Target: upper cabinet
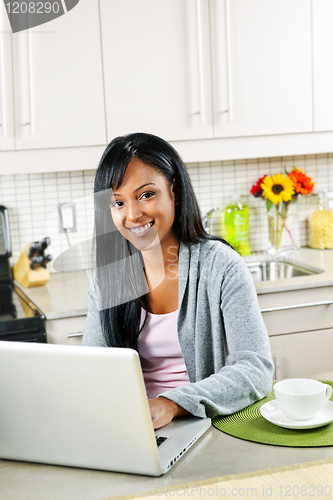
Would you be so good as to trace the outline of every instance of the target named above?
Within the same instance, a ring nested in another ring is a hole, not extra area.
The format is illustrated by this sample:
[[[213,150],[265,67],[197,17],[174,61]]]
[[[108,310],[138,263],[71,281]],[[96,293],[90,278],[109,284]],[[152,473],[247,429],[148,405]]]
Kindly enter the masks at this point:
[[[311,46],[311,0],[294,0],[291,5],[289,0],[209,0],[125,0],[121,2],[101,0],[101,10],[108,130],[109,140],[119,134],[142,130],[160,135],[170,141],[260,135],[281,134],[312,131],[312,69]]]
[[[228,137],[312,132],[312,114],[311,5],[311,0],[250,0],[210,0],[213,85],[214,137]]]
[[[3,152],[0,172],[44,171],[57,169],[57,165],[66,170],[95,167],[106,144],[116,136],[139,131],[153,133],[173,143],[187,162],[323,153],[331,151],[333,136],[333,31],[330,24],[333,14],[333,0],[178,0],[80,0],[72,10],[48,23],[12,35],[4,3],[0,1],[0,147]]]
[[[4,151],[13,150],[15,146],[14,141],[14,118],[13,95],[12,66],[12,37],[10,24],[2,1],[0,4],[0,151]]]
[[[131,132],[143,131],[155,134],[172,141],[192,139],[205,139],[213,136],[211,93],[210,42],[208,35],[209,31],[209,15],[207,0],[197,2],[193,0],[124,0],[120,1],[100,0],[107,116],[108,139]]]
[[[333,2],[330,0],[313,0],[313,62],[314,70],[313,74],[314,92],[314,132],[333,131],[333,95],[332,91],[333,85],[333,32],[332,28],[333,10]]]
[[[101,49],[100,40],[99,11],[98,0],[80,0],[77,6],[65,14],[50,22],[23,32],[8,35],[7,31],[1,35],[3,42],[3,64],[1,74],[6,83],[1,95],[2,110],[2,121],[4,113],[8,116],[8,136],[15,137],[16,149],[21,150],[47,148],[55,148],[102,145],[106,143],[106,131]],[[15,134],[10,126],[10,111],[14,106],[15,112],[14,126]],[[10,32],[7,14],[2,7],[2,18]],[[12,86],[11,73],[14,81]]]

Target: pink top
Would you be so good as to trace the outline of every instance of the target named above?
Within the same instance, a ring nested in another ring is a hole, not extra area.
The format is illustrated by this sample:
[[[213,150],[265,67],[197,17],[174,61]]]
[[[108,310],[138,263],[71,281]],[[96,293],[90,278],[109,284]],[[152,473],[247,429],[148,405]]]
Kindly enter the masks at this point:
[[[190,383],[181,350],[178,338],[177,329],[178,310],[165,314],[158,314],[148,313],[147,322],[138,339],[138,351],[140,356],[143,374],[148,398],[155,398],[161,393],[179,386]],[[146,312],[142,307],[141,309],[141,320],[140,327],[143,323]]]

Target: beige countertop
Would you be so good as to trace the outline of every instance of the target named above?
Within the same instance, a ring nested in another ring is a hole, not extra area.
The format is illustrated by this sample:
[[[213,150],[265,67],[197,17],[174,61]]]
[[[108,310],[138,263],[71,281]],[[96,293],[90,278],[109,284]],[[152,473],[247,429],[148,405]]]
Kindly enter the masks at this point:
[[[155,488],[166,489],[171,486],[192,483],[210,478],[302,463],[333,458],[333,447],[313,447],[309,448],[274,446],[247,441],[231,436],[211,427],[174,466],[171,470],[161,477],[156,478],[152,477],[92,470],[4,460],[0,460],[1,498],[8,500],[101,500],[106,498],[125,494],[131,491],[139,493]],[[333,372],[312,375],[308,377],[322,380],[333,380]]]
[[[78,271],[80,272],[52,273],[49,281],[46,285],[27,288],[17,283],[17,284],[37,307],[41,310],[48,320],[86,315],[88,306],[87,297],[87,291],[89,287],[89,280],[86,271]]]
[[[87,292],[89,285],[88,274],[84,271],[79,272],[59,273],[51,273],[50,281],[44,286],[26,288],[20,285],[20,287],[44,314],[48,320],[86,315],[87,311]],[[275,281],[257,282],[255,284],[258,294],[271,293],[292,290],[329,286],[333,286],[333,250],[318,250],[307,248],[302,248],[296,252],[292,252],[281,257],[268,256],[267,252],[257,253],[252,254],[244,259],[248,262],[255,262],[269,258],[272,260],[282,260],[286,259],[291,262],[303,263],[314,267],[323,270],[321,273],[287,279],[280,279]]]

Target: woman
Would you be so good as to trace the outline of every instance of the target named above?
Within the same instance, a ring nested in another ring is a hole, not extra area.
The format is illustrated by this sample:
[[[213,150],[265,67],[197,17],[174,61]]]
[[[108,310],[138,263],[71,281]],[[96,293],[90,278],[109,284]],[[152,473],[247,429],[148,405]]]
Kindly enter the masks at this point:
[[[114,347],[131,347],[137,350],[140,356],[154,428],[158,428],[168,423],[175,417],[190,413],[199,417],[212,417],[233,413],[266,396],[271,390],[273,369],[267,332],[259,308],[253,280],[244,261],[233,248],[220,238],[209,235],[204,230],[197,201],[185,166],[174,148],[162,139],[149,134],[138,133],[114,139],[105,150],[96,173],[95,185],[96,272],[88,294],[89,303],[87,321],[83,339],[83,345]]]

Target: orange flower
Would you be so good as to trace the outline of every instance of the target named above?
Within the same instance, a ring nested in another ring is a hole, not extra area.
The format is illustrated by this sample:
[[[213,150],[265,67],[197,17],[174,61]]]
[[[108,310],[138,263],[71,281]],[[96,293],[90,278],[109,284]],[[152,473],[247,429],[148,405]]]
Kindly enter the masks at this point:
[[[301,168],[300,170],[295,167],[294,167],[293,171],[288,174],[289,177],[292,181],[294,185],[294,188],[296,196],[299,194],[304,195],[310,194],[313,191],[315,184],[310,177],[305,174],[307,173],[303,173],[303,171]]]

